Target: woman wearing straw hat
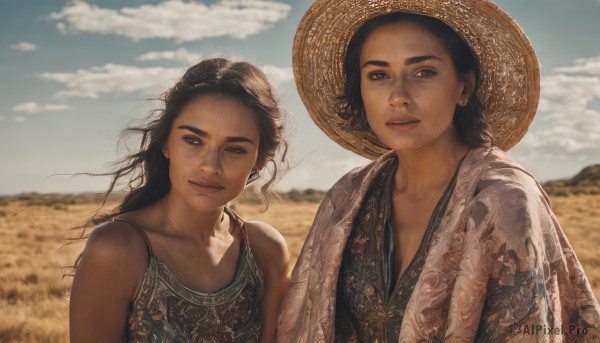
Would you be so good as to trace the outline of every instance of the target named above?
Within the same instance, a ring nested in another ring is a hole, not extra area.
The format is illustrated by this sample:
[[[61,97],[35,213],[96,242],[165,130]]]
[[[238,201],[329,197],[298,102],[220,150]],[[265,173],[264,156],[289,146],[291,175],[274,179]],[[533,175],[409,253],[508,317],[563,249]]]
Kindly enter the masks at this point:
[[[328,136],[343,147],[375,161],[348,173],[331,188],[321,205],[293,273],[291,284],[278,320],[279,342],[375,342],[472,341],[501,342],[513,339],[529,341],[600,340],[600,309],[582,268],[552,212],[549,200],[537,181],[505,153],[523,137],[534,116],[539,98],[539,66],[531,45],[517,24],[494,4],[486,0],[423,1],[419,0],[317,0],[302,19],[294,43],[294,70],[299,92],[312,119]]]

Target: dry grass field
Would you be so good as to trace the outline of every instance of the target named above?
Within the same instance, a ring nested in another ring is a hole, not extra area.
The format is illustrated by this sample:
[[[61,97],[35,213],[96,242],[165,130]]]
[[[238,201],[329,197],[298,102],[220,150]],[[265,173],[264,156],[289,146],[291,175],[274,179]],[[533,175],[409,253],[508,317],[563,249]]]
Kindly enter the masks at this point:
[[[70,286],[70,278],[61,278],[64,271],[61,267],[70,265],[82,247],[81,245],[62,247],[67,236],[76,234],[65,229],[80,224],[96,210],[96,205],[31,206],[12,202],[0,207],[0,343],[25,342],[51,343],[68,341],[68,303],[67,296]],[[553,206],[584,267],[598,298],[600,294],[600,245],[600,196],[580,196],[576,197],[553,197]],[[287,203],[272,205],[266,213],[260,213],[260,206],[237,203],[236,209],[243,217],[266,221],[279,229],[287,239],[294,263],[317,208],[315,203]]]

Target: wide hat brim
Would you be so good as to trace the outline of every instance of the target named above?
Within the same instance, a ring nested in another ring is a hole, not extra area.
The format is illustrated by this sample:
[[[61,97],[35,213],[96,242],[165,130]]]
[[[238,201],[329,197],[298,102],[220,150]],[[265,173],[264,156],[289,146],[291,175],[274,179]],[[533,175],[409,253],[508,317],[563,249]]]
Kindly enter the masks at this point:
[[[456,31],[474,52],[480,65],[481,77],[478,95],[484,107],[484,113],[496,146],[506,151],[522,139],[534,117],[538,106],[540,87],[539,64],[530,42],[524,33],[511,17],[489,0],[317,0],[309,9],[301,21],[295,36],[293,50],[293,70],[299,94],[311,118],[323,132],[342,147],[370,159],[376,158],[389,151],[371,131],[349,130],[347,122],[338,116],[336,98],[342,94],[345,80],[343,65],[347,47],[351,38],[360,26],[373,17],[393,12],[413,13],[437,18]]]

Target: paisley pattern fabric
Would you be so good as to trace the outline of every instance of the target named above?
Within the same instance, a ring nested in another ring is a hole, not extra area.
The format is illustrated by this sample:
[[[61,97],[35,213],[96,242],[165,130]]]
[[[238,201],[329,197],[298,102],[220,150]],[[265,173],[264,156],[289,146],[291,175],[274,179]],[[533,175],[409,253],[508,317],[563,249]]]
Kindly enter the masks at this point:
[[[392,159],[382,171],[368,193],[356,220],[343,254],[338,287],[336,317],[336,342],[346,342],[355,338],[362,342],[397,342],[405,309],[423,268],[426,256],[433,237],[439,228],[440,221],[445,211],[456,180],[456,173],[435,207],[418,250],[413,259],[396,283],[395,278],[393,235],[390,217],[392,210],[392,194],[394,173],[397,166],[397,159]]]
[[[440,223],[440,229],[434,234],[420,275],[406,306],[398,338],[398,342],[600,342],[600,308],[581,265],[553,213],[549,199],[536,180],[504,152],[497,148],[481,147],[471,150],[463,160],[456,177],[456,184]],[[291,284],[278,319],[278,342],[334,342],[338,281],[343,253],[364,200],[390,159],[396,158],[391,151],[365,167],[354,170],[343,177],[332,187],[321,204],[292,274]]]
[[[262,273],[255,263],[249,244],[244,222],[231,211],[226,210],[237,229],[242,230],[242,245],[235,278],[230,284],[214,293],[201,293],[188,288],[177,280],[162,260],[151,254],[139,295],[132,304],[128,318],[125,342],[171,342],[175,343],[194,342],[258,342],[260,331],[259,301],[264,291],[264,282]]]

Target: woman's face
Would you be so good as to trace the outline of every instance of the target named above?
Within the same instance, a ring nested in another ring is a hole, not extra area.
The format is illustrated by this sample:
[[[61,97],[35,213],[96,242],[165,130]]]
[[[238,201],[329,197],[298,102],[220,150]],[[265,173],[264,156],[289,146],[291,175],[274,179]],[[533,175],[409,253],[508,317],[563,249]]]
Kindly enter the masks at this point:
[[[362,99],[370,127],[383,143],[396,151],[409,150],[431,147],[437,144],[460,144],[453,123],[453,115],[465,89],[465,82],[457,73],[450,55],[439,39],[422,26],[408,21],[383,25],[375,30],[365,40],[360,56],[360,82]]]
[[[202,96],[193,100],[185,106],[172,125],[168,140],[163,152],[169,160],[169,173],[172,186],[171,191],[177,194],[193,208],[200,211],[209,211],[224,205],[239,195],[245,186],[249,176],[256,166],[260,137],[254,114],[251,109],[237,99],[217,94]]]

